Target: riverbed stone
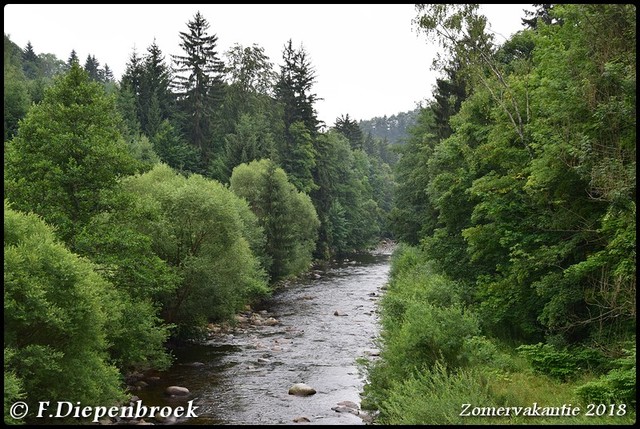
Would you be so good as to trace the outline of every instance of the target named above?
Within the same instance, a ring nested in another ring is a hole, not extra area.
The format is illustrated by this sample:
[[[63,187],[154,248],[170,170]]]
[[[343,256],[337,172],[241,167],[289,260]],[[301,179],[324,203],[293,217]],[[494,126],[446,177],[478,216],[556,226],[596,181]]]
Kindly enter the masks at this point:
[[[186,396],[190,394],[190,392],[186,387],[176,386],[170,386],[165,389],[165,393],[168,395],[175,396]]]
[[[359,408],[358,404],[352,401],[347,400],[336,403],[339,406],[343,406],[354,409],[358,409]]]
[[[306,422],[310,422],[310,419],[308,417],[304,416],[298,416],[300,417],[295,417],[293,420],[293,422],[297,423]]]
[[[293,385],[289,389],[288,393],[291,395],[302,396],[307,396],[312,395],[316,393],[316,390],[310,386],[306,384],[302,383],[297,383]]]
[[[268,326],[274,326],[280,323],[279,322],[276,318],[270,317],[264,321],[264,324]]]

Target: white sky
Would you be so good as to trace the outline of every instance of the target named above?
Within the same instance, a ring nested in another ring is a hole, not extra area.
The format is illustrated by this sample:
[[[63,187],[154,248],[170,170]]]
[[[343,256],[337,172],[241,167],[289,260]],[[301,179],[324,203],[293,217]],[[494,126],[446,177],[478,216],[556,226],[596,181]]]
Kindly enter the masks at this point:
[[[413,4],[362,5],[320,4],[286,5],[258,5],[172,4],[135,5],[121,4],[57,5],[10,4],[4,6],[4,33],[22,49],[30,40],[36,53],[52,53],[65,62],[74,48],[82,65],[88,54],[94,55],[101,65],[108,64],[118,81],[134,48],[142,56],[154,39],[170,65],[170,54],[181,54],[179,32],[187,32],[187,24],[199,10],[210,25],[208,33],[217,35],[219,56],[236,43],[246,46],[256,43],[263,48],[278,72],[285,43],[291,38],[296,49],[303,45],[316,72],[316,82],[312,89],[322,100],[316,102],[318,117],[331,127],[337,117],[347,114],[353,119],[362,120],[411,110],[422,100],[430,98],[437,74],[429,69],[437,48],[428,45],[424,36],[417,33],[411,22],[416,15]],[[524,15],[523,9],[532,10],[532,5],[518,4],[503,5],[488,4],[481,6],[481,11],[487,16],[492,30],[506,37],[523,28],[520,20]],[[505,39],[498,36],[495,41],[501,42]]]

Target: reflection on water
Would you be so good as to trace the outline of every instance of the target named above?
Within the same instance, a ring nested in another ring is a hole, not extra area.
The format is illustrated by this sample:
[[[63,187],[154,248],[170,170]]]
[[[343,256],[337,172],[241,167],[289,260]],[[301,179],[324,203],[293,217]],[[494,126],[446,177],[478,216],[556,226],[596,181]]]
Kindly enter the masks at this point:
[[[356,358],[368,356],[376,346],[374,342],[379,329],[376,302],[387,279],[389,267],[389,254],[357,256],[329,267],[311,278],[299,280],[278,291],[255,312],[260,325],[242,323],[231,333],[219,333],[204,344],[185,347],[175,350],[176,362],[169,371],[152,375],[159,377],[137,393],[145,405],[176,406],[193,399],[198,418],[183,422],[191,424],[295,424],[294,419],[305,416],[310,424],[364,424],[356,412],[338,412],[332,409],[342,401],[352,401],[358,404],[364,381],[356,365]],[[294,383],[305,383],[318,391],[315,395],[304,397],[289,395],[288,390]],[[192,394],[186,398],[170,398],[164,395],[164,389],[171,385],[186,386]]]

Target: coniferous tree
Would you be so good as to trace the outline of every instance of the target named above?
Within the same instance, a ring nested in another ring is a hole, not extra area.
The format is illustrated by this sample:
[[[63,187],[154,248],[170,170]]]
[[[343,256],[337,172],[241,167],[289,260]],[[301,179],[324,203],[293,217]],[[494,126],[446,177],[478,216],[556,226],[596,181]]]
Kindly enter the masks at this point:
[[[316,94],[312,92],[312,87],[315,82],[316,77],[306,51],[302,45],[299,49],[294,49],[291,38],[284,47],[283,58],[284,63],[281,67],[279,79],[276,85],[276,96],[284,106],[284,120],[287,127],[296,122],[302,122],[313,136],[317,135],[320,123],[317,118],[314,105],[318,98]]]
[[[166,119],[169,119],[174,109],[174,98],[170,88],[171,84],[171,73],[169,67],[165,64],[163,55],[161,50],[154,39],[153,43],[147,48],[147,53],[143,60],[140,81],[140,100],[139,104],[140,108],[140,121],[143,133],[152,138],[158,130],[161,122]]]
[[[88,55],[85,63],[84,68],[87,72],[91,80],[99,82],[102,82],[100,71],[100,65],[98,61],[95,56]]]
[[[137,53],[136,49],[134,48],[132,53],[129,58],[129,60],[126,65],[125,71],[121,79],[121,87],[127,89],[132,92],[135,97],[139,97],[141,90],[141,85],[143,70],[142,59]]]
[[[348,139],[350,143],[352,149],[362,149],[363,147],[364,140],[362,131],[356,121],[349,118],[349,113],[336,119],[334,128]]]
[[[66,64],[67,64],[67,68],[71,68],[72,64],[75,63],[79,63],[79,59],[75,50],[76,49],[72,49]]]
[[[184,131],[189,140],[201,153],[206,164],[215,148],[212,143],[213,131],[213,116],[220,105],[223,94],[223,80],[224,66],[216,50],[218,37],[214,34],[208,35],[210,24],[198,11],[192,20],[187,23],[188,32],[180,32],[181,46],[184,51],[185,55],[171,55],[176,65],[176,74],[173,81],[173,87],[177,93],[179,106],[181,110]]]
[[[538,20],[541,20],[545,25],[549,25],[555,22],[561,22],[561,20],[554,20],[551,12],[553,8],[553,4],[533,4],[532,6],[536,7],[536,10],[532,12],[533,11],[524,10],[525,15],[529,18],[521,18],[522,25],[530,29],[536,30],[538,26]]]
[[[292,181],[300,191],[308,192],[315,188],[313,176],[313,170],[315,166],[316,149],[314,146],[320,123],[316,116],[314,106],[317,96],[312,91],[312,87],[315,81],[315,74],[303,46],[295,50],[290,39],[285,46],[283,53],[284,63],[281,67],[278,81],[276,85],[276,97],[283,107],[284,111],[284,137],[279,150],[282,165]]]
[[[38,56],[34,53],[33,47],[30,41],[26,45],[22,57],[22,63],[23,69],[25,76],[29,79],[34,79],[38,76],[39,68],[39,60]]]
[[[110,67],[105,63],[104,67],[101,72],[102,77],[103,75],[103,80],[105,83],[114,81],[114,76],[112,71]]]

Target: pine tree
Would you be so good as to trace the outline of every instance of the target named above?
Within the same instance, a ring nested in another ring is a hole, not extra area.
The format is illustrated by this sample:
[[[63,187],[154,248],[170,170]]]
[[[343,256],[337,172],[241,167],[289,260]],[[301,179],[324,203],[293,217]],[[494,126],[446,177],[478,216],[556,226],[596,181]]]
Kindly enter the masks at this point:
[[[22,58],[22,63],[23,69],[25,76],[29,79],[34,79],[37,77],[39,68],[39,60],[33,49],[31,42],[29,41],[26,46],[23,53]]]
[[[140,109],[140,121],[143,132],[148,136],[153,137],[162,121],[169,118],[174,110],[174,98],[170,88],[171,84],[171,73],[168,66],[165,64],[162,52],[154,39],[153,43],[147,48],[147,52],[142,63],[141,67],[139,103]]]
[[[71,67],[73,63],[79,63],[79,59],[75,50],[76,49],[72,49],[72,50],[69,57],[67,61],[67,68],[71,68]]]
[[[110,67],[105,63],[104,67],[101,72],[101,74],[105,83],[114,81],[114,76],[112,71]]]
[[[317,99],[316,94],[312,93],[311,89],[315,81],[315,74],[303,46],[296,50],[290,39],[285,46],[283,53],[284,63],[281,67],[278,81],[275,90],[277,99],[283,107],[284,113],[284,135],[279,152],[282,165],[297,189],[303,192],[309,192],[316,187],[314,183],[313,172],[316,164],[315,160],[317,149],[314,145],[318,135],[319,123],[314,108],[314,103]]]
[[[220,106],[223,94],[223,80],[224,66],[216,51],[217,35],[208,35],[209,23],[198,11],[192,20],[186,24],[190,32],[180,32],[181,45],[186,55],[171,55],[176,65],[176,74],[173,81],[173,87],[178,95],[178,100],[184,120],[183,128],[191,143],[201,151],[203,157],[206,163],[213,149],[211,140],[212,134],[212,117],[216,110]]]
[[[94,81],[98,82],[102,82],[100,74],[100,65],[97,59],[93,56],[89,54],[86,59],[84,67],[85,71],[89,74],[89,78]]]
[[[334,128],[348,139],[350,143],[352,149],[362,149],[363,147],[364,139],[362,131],[356,121],[349,118],[349,113],[336,119],[336,122]]]
[[[316,94],[312,93],[312,87],[315,82],[315,74],[307,54],[303,46],[296,50],[293,47],[291,38],[284,47],[283,58],[284,63],[281,67],[279,79],[276,85],[276,97],[285,107],[284,117],[287,128],[292,124],[299,121],[303,122],[307,129],[315,136],[318,132],[320,122],[317,118],[313,103],[319,99]]]

